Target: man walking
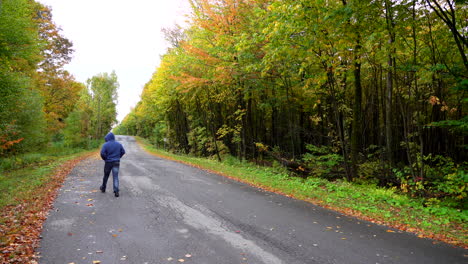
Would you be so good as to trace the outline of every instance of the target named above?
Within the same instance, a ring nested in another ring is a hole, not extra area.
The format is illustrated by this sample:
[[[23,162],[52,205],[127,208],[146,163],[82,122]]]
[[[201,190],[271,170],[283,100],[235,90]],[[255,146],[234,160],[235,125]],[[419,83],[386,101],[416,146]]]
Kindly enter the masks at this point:
[[[123,146],[119,142],[115,141],[115,135],[111,132],[105,136],[105,143],[102,147],[100,154],[102,159],[105,161],[103,182],[100,188],[101,192],[105,193],[108,179],[111,171],[113,176],[113,188],[115,197],[119,197],[119,181],[118,176],[120,163],[120,159],[125,153]]]

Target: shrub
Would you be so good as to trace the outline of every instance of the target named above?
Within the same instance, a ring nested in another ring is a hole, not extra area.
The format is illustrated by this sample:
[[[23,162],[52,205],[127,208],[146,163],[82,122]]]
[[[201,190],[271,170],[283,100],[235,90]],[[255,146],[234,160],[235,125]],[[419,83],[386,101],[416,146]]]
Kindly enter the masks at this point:
[[[426,199],[425,203],[428,205],[444,204],[451,207],[466,209],[467,205],[468,189],[468,175],[466,171],[468,163],[457,165],[448,157],[428,155],[424,157],[424,173],[423,177],[419,176],[415,177],[412,176],[409,166],[406,166],[401,169],[394,169],[395,174],[399,179],[401,183],[399,188],[404,192],[409,193],[414,196],[419,196]]]
[[[323,146],[319,147],[314,145],[307,145],[306,147],[310,152],[303,155],[303,160],[306,164],[307,167],[311,169],[313,175],[323,178],[332,179],[339,178],[343,172],[342,165],[344,161],[341,155],[333,152],[331,147],[327,146]]]

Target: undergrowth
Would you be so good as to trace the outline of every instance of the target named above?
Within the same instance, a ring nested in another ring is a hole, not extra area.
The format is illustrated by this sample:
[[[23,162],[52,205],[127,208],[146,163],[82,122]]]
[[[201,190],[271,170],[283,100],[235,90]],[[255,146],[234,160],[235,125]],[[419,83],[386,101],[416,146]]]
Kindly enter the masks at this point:
[[[90,152],[89,150],[74,148],[70,148],[66,147],[61,144],[56,143],[51,145],[40,152],[30,153],[0,158],[0,210],[7,205],[11,205],[18,203],[26,197],[32,196],[36,188],[46,183],[50,178],[51,171],[59,165],[69,160]]]

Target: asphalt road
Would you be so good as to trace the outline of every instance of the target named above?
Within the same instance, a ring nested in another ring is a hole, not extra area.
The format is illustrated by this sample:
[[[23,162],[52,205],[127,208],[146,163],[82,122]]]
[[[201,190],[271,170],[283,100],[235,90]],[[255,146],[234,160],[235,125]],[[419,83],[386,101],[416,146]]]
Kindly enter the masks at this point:
[[[468,263],[467,250],[420,238],[415,235],[396,231],[388,233],[389,228],[353,218],[300,201],[258,189],[185,165],[155,157],[143,151],[132,137],[117,136],[117,140],[123,143],[128,154],[121,160],[120,179],[120,197],[115,198],[112,192],[111,177],[108,184],[108,192],[102,193],[98,191],[102,176],[103,162],[96,157],[81,162],[68,177],[45,224],[39,251],[41,264],[92,263],[97,260],[104,264],[128,263],[137,264],[187,263],[226,264],[257,264],[341,263],[345,264],[358,263],[464,264]]]

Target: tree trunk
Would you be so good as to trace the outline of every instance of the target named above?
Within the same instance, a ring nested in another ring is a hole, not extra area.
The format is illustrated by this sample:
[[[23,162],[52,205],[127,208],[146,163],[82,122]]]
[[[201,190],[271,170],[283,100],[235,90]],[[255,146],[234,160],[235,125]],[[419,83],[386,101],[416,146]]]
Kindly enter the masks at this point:
[[[361,72],[361,66],[359,53],[361,48],[359,39],[360,37],[358,33],[357,46],[356,44],[355,48],[356,55],[354,59],[354,95],[353,118],[351,140],[351,159],[352,177],[355,178],[358,176],[358,167],[357,167],[359,151],[361,146],[361,142],[360,139],[362,135],[362,95]]]
[[[395,40],[394,32],[394,28],[393,13],[391,5],[391,0],[386,0],[385,2],[387,27],[389,35],[389,41],[388,39],[389,49],[387,67],[386,91],[385,102],[385,113],[386,121],[385,119],[386,142],[386,147],[387,159],[391,167],[394,165],[393,152],[393,146],[392,123],[392,108],[393,86],[393,78],[394,60],[393,56],[395,53],[393,45]]]

